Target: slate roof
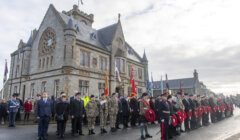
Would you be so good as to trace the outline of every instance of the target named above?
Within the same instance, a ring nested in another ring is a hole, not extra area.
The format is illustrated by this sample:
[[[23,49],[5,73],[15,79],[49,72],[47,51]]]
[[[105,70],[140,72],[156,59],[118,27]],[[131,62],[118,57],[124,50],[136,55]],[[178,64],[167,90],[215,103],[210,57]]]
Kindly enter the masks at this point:
[[[98,30],[98,34],[100,41],[103,45],[107,46],[111,44],[115,33],[117,28],[117,23],[111,25]]]
[[[193,88],[195,83],[195,79],[193,78],[186,78],[182,79],[176,79],[168,80],[169,85],[170,89],[180,89],[180,82],[181,84],[183,89],[189,88]],[[154,81],[153,84],[153,89],[158,90],[156,89],[161,89],[161,81]],[[166,89],[166,80],[163,80],[163,89]]]

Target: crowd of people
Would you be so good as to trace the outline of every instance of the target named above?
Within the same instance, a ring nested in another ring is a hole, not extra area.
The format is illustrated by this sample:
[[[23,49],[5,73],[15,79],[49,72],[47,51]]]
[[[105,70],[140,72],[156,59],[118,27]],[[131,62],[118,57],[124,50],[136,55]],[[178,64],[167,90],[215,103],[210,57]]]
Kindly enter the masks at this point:
[[[83,95],[79,92],[75,93],[75,96],[69,97],[63,92],[60,93],[60,97],[56,99],[49,97],[47,92],[43,92],[42,94],[38,94],[33,104],[31,99],[27,99],[24,103],[17,97],[19,96],[16,92],[9,101],[2,99],[0,103],[0,122],[5,123],[8,119],[9,127],[15,127],[15,121],[22,118],[19,118],[21,107],[24,112],[24,121],[29,121],[29,117],[32,111],[38,125],[38,139],[43,140],[47,139],[47,135],[49,123],[51,120],[55,120],[57,124],[57,128],[56,133],[60,138],[64,138],[67,121],[71,120],[71,136],[84,135],[82,128],[83,124],[87,124],[88,131],[88,135],[95,135],[95,127],[96,123],[100,125],[101,134],[108,133],[107,128],[108,121],[111,132],[115,132],[119,129],[125,129],[129,127],[134,127],[139,126],[142,140],[153,137],[149,134],[147,125],[155,124],[157,121],[160,126],[159,132],[162,140],[167,140],[189,131],[196,129],[203,126],[207,126],[211,123],[215,123],[233,115],[234,104],[234,100],[229,97],[220,96],[212,94],[208,96],[200,95],[195,95],[179,92],[175,95],[171,95],[166,92],[157,97],[150,97],[148,93],[143,93],[139,98],[135,96],[131,97],[125,97],[115,93],[111,94],[111,96],[106,96],[103,94],[99,98],[93,95],[89,96]],[[119,127],[122,123],[123,128]]]

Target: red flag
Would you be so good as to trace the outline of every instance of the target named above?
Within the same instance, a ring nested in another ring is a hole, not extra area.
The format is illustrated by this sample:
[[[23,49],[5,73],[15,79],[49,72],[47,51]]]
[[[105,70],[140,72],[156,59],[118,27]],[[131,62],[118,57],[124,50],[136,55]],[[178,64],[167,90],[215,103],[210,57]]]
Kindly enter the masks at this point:
[[[133,73],[133,67],[131,66],[130,80],[130,84],[132,88],[132,92],[131,97],[137,96],[136,95],[136,87]]]
[[[106,72],[105,79],[105,83],[104,92],[104,96],[108,96],[108,77]]]

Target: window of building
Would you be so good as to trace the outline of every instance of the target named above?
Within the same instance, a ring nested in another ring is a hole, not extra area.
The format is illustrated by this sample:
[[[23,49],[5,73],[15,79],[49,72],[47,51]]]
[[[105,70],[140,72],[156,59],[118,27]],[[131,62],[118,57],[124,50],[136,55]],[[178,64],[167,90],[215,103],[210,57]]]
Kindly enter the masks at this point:
[[[142,68],[138,68],[138,78],[141,79],[142,79]]]
[[[118,67],[119,72],[124,73],[125,71],[125,60],[121,58],[116,58],[115,62],[116,64],[117,69]]]
[[[30,87],[30,96],[31,98],[35,96],[35,87],[34,89],[35,84],[33,82]]]
[[[142,88],[138,88],[138,95],[141,95],[142,93]]]
[[[60,80],[58,79],[59,80],[55,80],[54,83],[54,96],[57,98],[59,94],[59,86]]]
[[[102,95],[100,94],[104,93],[105,83],[100,83],[102,82],[98,83],[99,95]],[[100,97],[101,96],[99,96],[99,97]]]
[[[49,62],[49,57],[47,57],[46,67],[48,68]]]
[[[53,63],[53,56],[51,56],[50,64],[52,67]]]
[[[13,93],[17,93],[17,91],[18,87],[16,86],[14,86],[14,88]]]
[[[79,91],[84,95],[88,95],[89,93],[89,81],[81,80],[79,80]]]
[[[81,50],[80,53],[80,65],[86,67],[90,67],[90,53],[86,51]]]
[[[42,67],[43,69],[45,65],[45,58],[43,58]]]
[[[19,74],[19,65],[17,65],[15,73],[15,78],[17,78]]]
[[[107,70],[107,58],[105,57],[100,57],[100,70],[104,70],[102,71]]]
[[[48,82],[44,81],[43,81],[41,85],[41,92],[45,92],[46,90],[46,83]]]
[[[41,58],[39,61],[39,68],[41,68]]]

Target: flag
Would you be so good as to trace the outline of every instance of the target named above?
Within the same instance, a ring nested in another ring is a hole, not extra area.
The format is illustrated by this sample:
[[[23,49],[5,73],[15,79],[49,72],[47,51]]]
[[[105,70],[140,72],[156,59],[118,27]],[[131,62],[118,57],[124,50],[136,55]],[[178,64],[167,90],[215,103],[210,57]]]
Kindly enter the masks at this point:
[[[116,64],[116,61],[115,64],[115,75],[119,82],[121,82],[121,79],[120,74],[118,68]]]
[[[168,77],[166,73],[166,88],[168,92],[170,90],[168,81]]]
[[[108,96],[108,77],[106,72],[105,79],[105,83],[104,92],[104,96]]]
[[[5,60],[5,64],[4,75],[3,83],[5,83],[7,79],[8,70],[7,61],[8,60]]]
[[[136,87],[133,73],[133,67],[131,66],[130,80],[130,83],[132,90],[131,98],[132,97],[136,96]]]

